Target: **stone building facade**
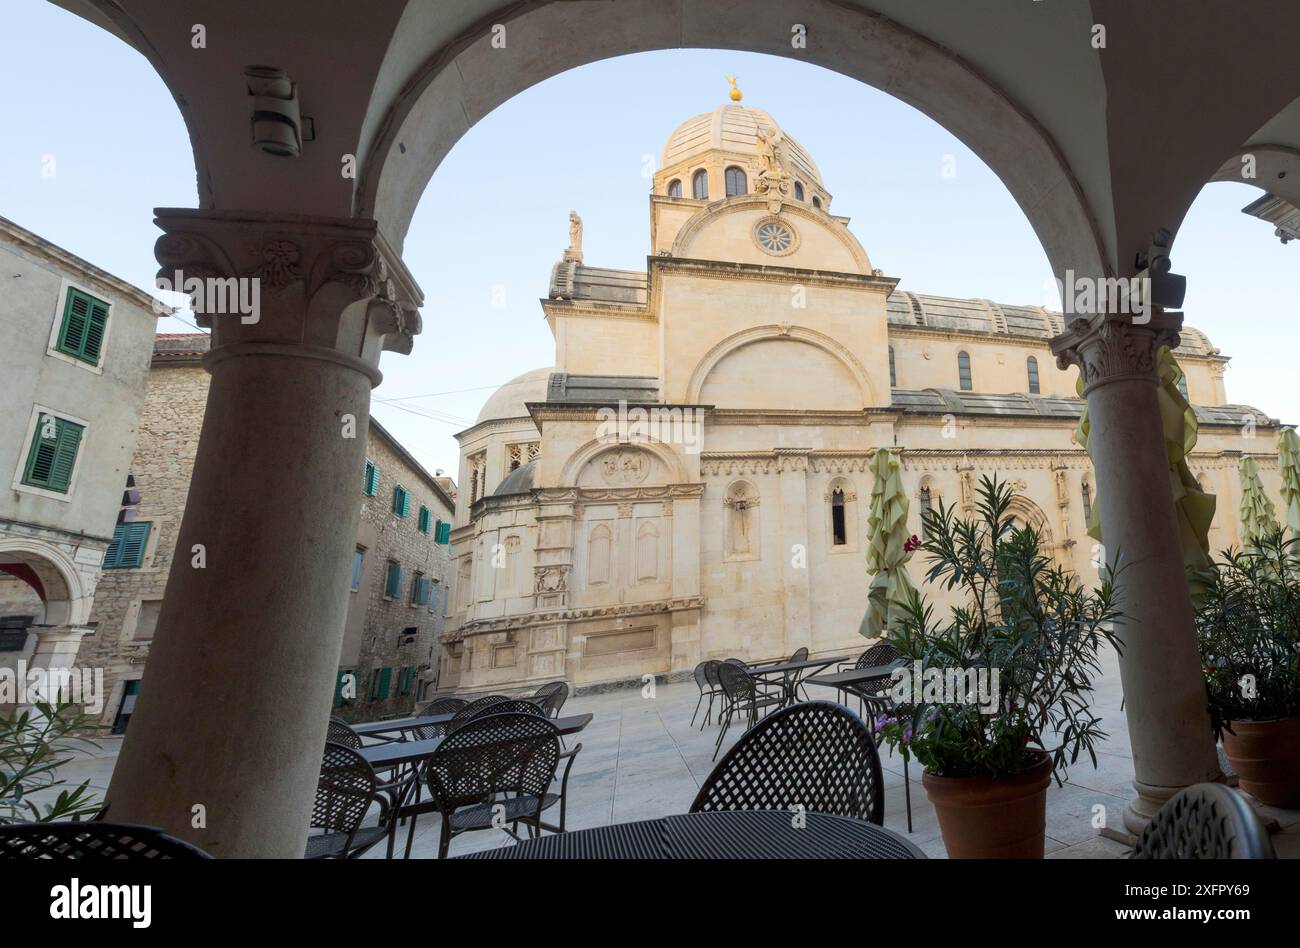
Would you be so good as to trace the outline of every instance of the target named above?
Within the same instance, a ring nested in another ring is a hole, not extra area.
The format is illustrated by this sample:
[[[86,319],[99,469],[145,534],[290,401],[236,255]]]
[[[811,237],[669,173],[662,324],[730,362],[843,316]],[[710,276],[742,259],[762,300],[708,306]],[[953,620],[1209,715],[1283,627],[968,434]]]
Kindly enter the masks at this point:
[[[11,482],[0,504],[0,669],[15,670],[20,666],[67,667],[91,624],[91,607],[122,503],[149,371],[149,353],[158,311],[155,298],[6,219],[0,217],[0,261],[4,275],[3,305],[0,309],[0,379],[3,385],[4,410],[0,412],[0,467]]]
[[[367,455],[377,473],[358,472],[358,492],[361,516],[357,542],[358,559],[339,668],[338,713],[350,717],[377,717],[409,710],[419,693],[430,686],[431,651],[441,630],[446,604],[447,535],[454,508],[455,482],[428,474],[379,423],[371,419]],[[95,631],[82,640],[78,663],[104,669],[107,696],[101,722],[119,732],[124,731],[140,687],[173,559],[191,554],[175,550],[204,417],[209,377],[201,362],[209,347],[206,333],[157,335],[136,451],[129,466],[140,494],[137,522],[145,535],[138,555],[105,570],[91,613]],[[387,565],[391,561],[403,568],[396,595],[386,595]],[[409,491],[405,516],[394,510],[394,487]]]
[[[1074,371],[1058,368],[1048,341],[1065,330],[1065,316],[1036,307],[914,294],[875,267],[840,215],[811,155],[761,110],[728,104],[684,122],[666,142],[650,201],[650,254],[644,273],[585,266],[580,218],[571,221],[570,245],[555,268],[543,310],[555,338],[555,364],[521,376],[491,395],[475,425],[459,434],[462,493],[453,532],[453,607],[441,654],[444,691],[519,686],[562,675],[578,685],[664,674],[686,674],[703,658],[776,658],[803,646],[823,655],[861,650],[857,629],[866,605],[865,541],[872,484],[868,461],[880,446],[896,452],[910,499],[911,532],[920,534],[922,509],[945,502],[971,515],[980,477],[997,474],[1018,492],[1014,515],[1037,529],[1057,561],[1095,583],[1098,553],[1085,527],[1097,494],[1091,461],[1072,436],[1082,410]],[[1223,382],[1228,359],[1200,332],[1185,327],[1176,353],[1200,427],[1189,468],[1219,501],[1210,541],[1215,552],[1238,542],[1239,459],[1254,456],[1271,497],[1278,498],[1277,421],[1253,408],[1228,403]],[[909,566],[919,586],[926,566],[918,556]],[[939,606],[947,604],[942,589],[924,587]]]

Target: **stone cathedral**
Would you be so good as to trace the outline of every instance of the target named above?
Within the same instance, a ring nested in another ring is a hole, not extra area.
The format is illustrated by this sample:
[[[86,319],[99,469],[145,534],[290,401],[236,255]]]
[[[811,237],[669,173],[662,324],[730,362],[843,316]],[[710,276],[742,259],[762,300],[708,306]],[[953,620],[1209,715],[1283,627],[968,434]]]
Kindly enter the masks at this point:
[[[1047,341],[1066,328],[1063,315],[1036,307],[930,296],[898,289],[899,279],[876,269],[848,226],[810,154],[765,112],[732,103],[687,120],[669,135],[650,199],[650,252],[645,271],[606,270],[583,262],[581,219],[570,216],[570,245],[554,268],[543,310],[555,340],[554,364],[520,376],[492,394],[473,427],[459,433],[461,489],[452,540],[452,610],[441,644],[441,692],[532,685],[561,675],[577,686],[667,674],[687,674],[705,658],[775,658],[805,645],[815,654],[856,654],[864,644],[857,631],[866,604],[865,539],[872,482],[867,465],[876,447],[889,446],[900,460],[917,535],[923,508],[943,502],[971,512],[979,477],[997,473],[1021,494],[1014,515],[1037,529],[1058,561],[1095,582],[1095,545],[1085,531],[1094,496],[1092,465],[1072,436],[1084,403],[1075,395],[1076,370],[1058,370]],[[1219,503],[1210,539],[1214,553],[1238,541],[1239,459],[1255,456],[1268,494],[1278,502],[1277,420],[1225,399],[1225,357],[1201,332],[1185,327],[1176,354],[1201,427],[1189,468]],[[654,411],[683,421],[634,438],[608,418]],[[917,555],[909,566],[920,587],[925,563]],[[940,590],[921,587],[942,605]]]

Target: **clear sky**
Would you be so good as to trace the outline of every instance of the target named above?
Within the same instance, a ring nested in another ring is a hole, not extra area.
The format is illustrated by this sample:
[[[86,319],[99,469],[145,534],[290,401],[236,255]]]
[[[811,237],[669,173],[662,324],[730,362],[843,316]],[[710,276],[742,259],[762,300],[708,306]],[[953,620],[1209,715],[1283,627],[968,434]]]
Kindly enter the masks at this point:
[[[720,51],[674,51],[621,57],[562,74],[514,97],[468,131],[436,172],[414,218],[403,255],[425,293],[424,329],[410,357],[385,353],[374,413],[428,468],[457,473],[455,432],[471,424],[494,386],[553,361],[552,341],[538,303],[567,242],[567,214],[574,209],[584,218],[584,260],[591,265],[643,270],[649,247],[649,172],[676,125],[725,101],[725,75],[737,76],[747,105],[764,109],[811,153],[834,197],[833,211],[845,216],[874,263],[910,291],[1053,306],[1048,262],[1026,219],[999,180],[969,150],[926,116],[880,92],[827,70],[787,59]],[[196,205],[193,164],[182,120],[169,94],[143,58],[108,34],[41,0],[11,0],[0,45],[0,213],[137,286],[151,287],[154,275],[152,207]],[[1213,184],[1202,192],[1177,238],[1173,269],[1189,277],[1186,318],[1233,359],[1227,378],[1228,397],[1293,423],[1300,420],[1300,396],[1295,385],[1300,245],[1281,246],[1268,225],[1239,213],[1260,191],[1242,184]],[[160,331],[191,331],[191,327],[167,318]],[[950,155],[956,175],[943,176]]]

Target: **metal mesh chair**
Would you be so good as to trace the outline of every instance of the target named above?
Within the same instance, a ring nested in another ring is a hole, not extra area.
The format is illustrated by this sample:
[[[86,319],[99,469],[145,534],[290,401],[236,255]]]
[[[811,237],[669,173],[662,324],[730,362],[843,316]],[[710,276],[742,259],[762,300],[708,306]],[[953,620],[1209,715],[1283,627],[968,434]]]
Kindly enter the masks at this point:
[[[558,716],[570,693],[570,688],[566,681],[561,680],[541,685],[529,700],[536,702],[542,708],[548,718],[553,718]]]
[[[430,701],[416,707],[415,716],[422,716],[442,714],[454,714],[469,703],[466,699],[452,696],[444,696]]]
[[[0,825],[0,859],[55,860],[212,859],[208,853],[157,828],[128,824],[100,822],[38,822]]]
[[[832,702],[814,701],[790,706],[772,713],[747,731],[706,778],[689,812],[713,810],[792,810],[801,806],[805,811],[852,817],[883,825],[884,802],[881,766],[874,739],[864,723],[846,707]]]
[[[791,703],[797,699],[799,692],[803,690],[803,695],[806,701],[808,696],[801,683],[802,678],[809,670],[795,670],[786,672],[784,676],[784,687]],[[800,647],[789,657],[788,662],[799,662],[806,661],[811,653],[807,647]]]
[[[761,693],[756,680],[745,667],[732,664],[728,661],[721,664],[718,669],[720,685],[726,699],[722,715],[722,725],[715,747],[715,760],[734,716],[738,713],[745,713],[749,727],[755,725],[760,709],[765,711],[782,704],[782,698]]]
[[[421,740],[435,738],[449,733],[462,724],[484,713],[490,713],[489,709],[495,705],[511,700],[503,695],[488,695],[464,704],[454,712],[450,721],[439,724],[426,725],[414,730],[414,737]]]
[[[341,744],[326,742],[318,783],[308,831],[320,831],[308,836],[305,858],[357,858],[389,833],[393,796],[382,786],[373,768],[356,750]],[[366,827],[362,825],[374,805],[380,807],[377,825]]]
[[[443,697],[430,702],[417,712],[417,716],[428,716],[442,714],[456,714],[467,706],[468,702],[461,698],[451,697]],[[446,732],[447,727],[446,723],[423,726],[411,729],[412,738],[418,741],[440,736]]]
[[[442,818],[438,858],[446,857],[452,838],[466,832],[499,827],[518,840],[516,831],[520,822],[529,828],[530,835],[544,830],[564,832],[568,773],[582,745],[562,754],[557,727],[534,706],[534,711],[491,714],[469,722],[451,733],[424,764],[422,775],[429,792],[428,799],[402,808],[401,815],[412,819],[405,851],[409,857],[417,817],[424,812],[439,812]],[[562,758],[569,758],[558,794],[550,789]],[[546,824],[542,819],[543,812],[558,803],[560,807],[558,824]]]
[[[330,717],[327,734],[327,742],[331,742],[355,749],[362,747],[362,739],[348,723],[336,717]]]
[[[717,661],[705,661],[698,664],[694,670],[694,678],[700,693],[690,723],[692,727],[698,712],[706,697],[708,698],[705,717],[701,725],[701,731],[710,719],[714,698],[721,693],[716,671]]]
[[[1164,804],[1146,826],[1132,855],[1133,859],[1269,859],[1276,857],[1266,829],[1246,798],[1223,784],[1201,783],[1183,789]]]

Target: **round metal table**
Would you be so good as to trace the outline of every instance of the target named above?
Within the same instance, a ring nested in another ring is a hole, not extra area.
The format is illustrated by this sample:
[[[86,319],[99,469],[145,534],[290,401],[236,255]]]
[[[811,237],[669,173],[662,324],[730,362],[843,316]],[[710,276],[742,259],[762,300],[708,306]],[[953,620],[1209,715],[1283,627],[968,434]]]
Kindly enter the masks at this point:
[[[797,815],[790,811],[719,811],[674,815],[663,818],[567,832],[524,841],[514,846],[468,854],[457,858],[481,859],[926,859],[921,850],[897,833],[861,820],[815,813]]]

